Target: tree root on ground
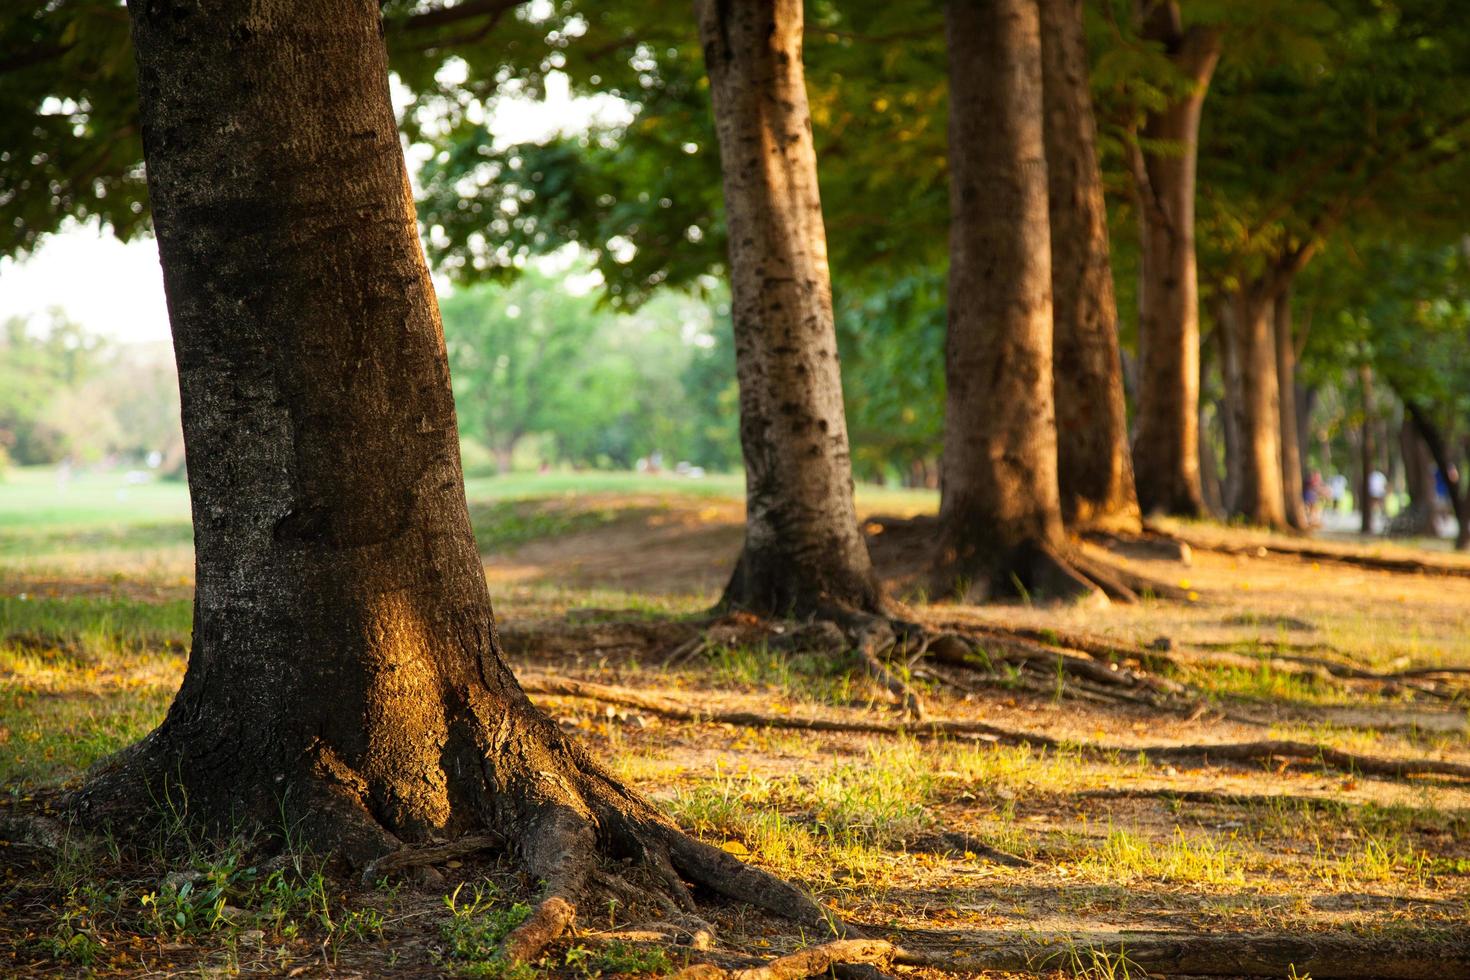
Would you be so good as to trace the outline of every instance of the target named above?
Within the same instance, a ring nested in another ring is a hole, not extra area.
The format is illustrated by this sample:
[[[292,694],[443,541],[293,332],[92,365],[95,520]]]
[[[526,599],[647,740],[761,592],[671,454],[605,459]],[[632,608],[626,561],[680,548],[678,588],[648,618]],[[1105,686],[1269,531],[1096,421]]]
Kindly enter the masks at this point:
[[[1470,577],[1470,564],[1443,562],[1414,558],[1364,554],[1290,541],[1272,540],[1268,543],[1236,544],[1202,538],[1146,522],[1144,528],[1145,536],[1167,539],[1182,543],[1195,550],[1245,557],[1265,557],[1272,554],[1306,561],[1329,562],[1371,570],[1409,574],[1440,575],[1454,577]]]
[[[1099,967],[1157,975],[1280,977],[1292,971],[1324,980],[1436,980],[1470,971],[1470,943],[1427,939],[1379,939],[1346,934],[1192,934],[1141,932],[1114,936],[1018,938],[991,932],[953,953],[954,946],[942,953],[902,946],[882,940],[843,940],[812,947],[757,965],[728,968],[709,963],[693,964],[673,976],[678,980],[797,980],[824,975],[845,966],[860,965],[875,971],[899,966],[973,975],[988,971],[1018,972],[1091,971]],[[964,940],[963,934],[951,934],[948,938]]]
[[[931,720],[909,723],[803,718],[744,711],[694,709],[660,696],[651,696],[638,691],[550,675],[536,674],[519,678],[526,693],[582,698],[631,707],[680,721],[730,724],[741,727],[772,728],[861,734],[902,735],[918,738],[975,738],[1007,744],[1050,749],[1068,748],[1096,756],[1142,757],[1153,763],[1189,760],[1221,760],[1235,763],[1289,761],[1317,764],[1348,773],[1394,778],[1430,775],[1470,781],[1470,765],[1434,759],[1393,759],[1360,755],[1313,743],[1283,740],[1265,740],[1241,743],[1197,744],[1134,747],[1073,744],[1045,735],[1006,729],[984,723],[958,720]]]

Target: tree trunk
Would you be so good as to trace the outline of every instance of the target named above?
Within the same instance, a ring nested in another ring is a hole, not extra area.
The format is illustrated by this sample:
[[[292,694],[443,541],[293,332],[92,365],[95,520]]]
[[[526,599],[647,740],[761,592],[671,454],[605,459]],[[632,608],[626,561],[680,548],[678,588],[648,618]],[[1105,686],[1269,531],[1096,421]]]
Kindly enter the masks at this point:
[[[1277,387],[1277,348],[1273,337],[1272,320],[1275,304],[1272,292],[1258,283],[1243,286],[1235,298],[1235,314],[1233,321],[1241,382],[1240,475],[1239,492],[1231,512],[1253,524],[1275,528],[1287,527],[1282,475],[1280,402]]]
[[[1436,514],[1438,507],[1438,496],[1436,484],[1437,465],[1410,412],[1404,419],[1399,430],[1399,445],[1404,464],[1405,480],[1410,499],[1409,506],[1398,514],[1390,525],[1389,534],[1401,536],[1430,536],[1436,534]]]
[[[1373,535],[1373,522],[1374,504],[1370,492],[1371,475],[1374,469],[1374,449],[1373,428],[1376,411],[1373,387],[1372,369],[1368,364],[1361,364],[1358,371],[1362,402],[1363,417],[1360,440],[1360,478],[1358,490],[1361,519],[1360,533],[1364,535]]]
[[[1089,88],[1082,0],[1040,0],[1045,115],[1044,126],[1050,216],[1054,330],[1053,360],[1059,487],[1062,517],[1067,526],[1136,531],[1141,527],[1130,456],[1105,203],[1096,150],[1096,127]]]
[[[947,392],[939,532],[934,584],[940,593],[963,592],[976,599],[1019,591],[1056,597],[1091,593],[1092,588],[1058,557],[1064,541],[1057,480],[1057,445],[1052,376],[1051,252],[1042,125],[1042,73],[1037,0],[951,1],[945,8],[951,91],[949,133],[951,226],[946,367]]]
[[[1140,380],[1133,462],[1139,503],[1144,511],[1196,516],[1204,512],[1197,467],[1199,356],[1199,322],[1194,213],[1199,120],[1205,94],[1219,56],[1219,38],[1216,32],[1199,28],[1183,29],[1178,3],[1169,0],[1151,6],[1142,27],[1144,37],[1162,43],[1171,59],[1193,86],[1192,91],[1145,121],[1142,138],[1171,146],[1169,152],[1135,152],[1133,164],[1140,224]]]
[[[776,615],[805,615],[830,604],[877,612],[883,602],[855,513],[849,443],[843,405],[826,245],[802,61],[803,12],[800,0],[754,0],[737,4],[700,0],[696,6],[720,149],[728,233],[742,444],[747,480],[746,536],[743,550],[724,595],[725,604]]]
[[[1466,485],[1464,477],[1458,470],[1450,454],[1449,442],[1421,407],[1414,403],[1405,401],[1405,409],[1425,443],[1435,464],[1446,483],[1449,501],[1457,522],[1455,545],[1456,550],[1470,550],[1470,486]]]
[[[493,454],[498,475],[507,475],[513,470],[514,452],[515,447],[519,440],[519,436],[494,447]]]
[[[1222,362],[1222,330],[1218,327],[1201,341],[1201,383],[1202,395],[1199,405],[1198,435],[1197,443],[1202,494],[1206,508],[1212,514],[1221,515],[1225,514],[1224,489],[1217,461],[1213,422],[1218,422],[1223,408],[1219,402],[1210,403],[1206,395],[1206,380],[1209,376],[1211,357],[1217,364]]]
[[[504,661],[466,506],[454,408],[437,305],[423,256],[392,108],[377,6],[367,0],[241,0],[205,5],[161,2],[131,4],[148,180],[178,364],[196,547],[194,637],[183,685],[160,727],[96,771],[70,801],[79,818],[94,824],[149,819],[161,799],[187,800],[188,817],[222,827],[244,820],[295,828],[310,845],[360,866],[412,842],[479,832],[511,842],[524,869],[547,884],[544,903],[505,943],[510,960],[524,959],[563,929],[601,853],[678,868],[694,881],[750,882],[750,870],[681,835],[653,806],[628,792],[527,700]],[[782,884],[804,916],[816,909]]]
[[[1279,412],[1280,463],[1286,523],[1296,530],[1305,531],[1309,528],[1304,496],[1301,432],[1302,427],[1299,423],[1296,377],[1296,353],[1291,306],[1291,291],[1287,288],[1279,291],[1276,297],[1273,321]]]
[[[1228,296],[1222,296],[1217,306],[1217,324],[1215,334],[1218,338],[1221,361],[1222,394],[1219,404],[1219,411],[1224,449],[1224,475],[1222,485],[1223,512],[1227,515],[1234,514],[1241,494],[1242,474],[1242,443],[1244,400],[1239,347],[1238,309]]]

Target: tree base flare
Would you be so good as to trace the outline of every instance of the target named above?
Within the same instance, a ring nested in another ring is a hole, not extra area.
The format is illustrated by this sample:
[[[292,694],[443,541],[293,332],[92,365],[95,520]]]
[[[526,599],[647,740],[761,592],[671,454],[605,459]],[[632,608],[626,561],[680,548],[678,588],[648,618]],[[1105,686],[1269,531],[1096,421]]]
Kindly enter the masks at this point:
[[[648,802],[626,789],[527,701],[518,689],[496,719],[467,708],[451,721],[432,755],[446,761],[430,778],[442,781],[449,810],[395,808],[392,794],[324,748],[301,754],[301,763],[263,786],[239,780],[225,789],[198,778],[208,765],[167,723],[144,740],[105,762],[60,804],[81,829],[140,829],[169,820],[187,820],[222,836],[247,825],[325,858],[371,885],[386,875],[405,875],[426,883],[438,881],[431,865],[483,851],[507,852],[523,872],[543,882],[531,914],[503,940],[500,955],[509,964],[533,961],[575,921],[579,909],[613,896],[625,905],[628,894],[678,913],[694,909],[693,888],[757,907],[824,934],[846,931],[797,887],[685,834]],[[635,886],[623,878],[636,870],[640,883]],[[498,728],[476,727],[485,720],[498,721]]]

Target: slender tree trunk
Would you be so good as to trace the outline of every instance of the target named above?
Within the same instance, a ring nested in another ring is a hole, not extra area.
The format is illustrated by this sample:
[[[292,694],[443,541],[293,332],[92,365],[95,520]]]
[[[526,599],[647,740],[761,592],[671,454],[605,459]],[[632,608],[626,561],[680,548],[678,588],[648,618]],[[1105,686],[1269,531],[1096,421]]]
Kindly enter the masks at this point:
[[[508,474],[513,470],[515,446],[520,442],[518,435],[497,445],[493,450],[497,473],[502,476]]]
[[[1232,512],[1250,523],[1273,528],[1287,527],[1281,464],[1279,395],[1277,389],[1277,350],[1273,335],[1272,320],[1275,305],[1272,293],[1259,284],[1249,284],[1236,293],[1233,322],[1241,383],[1240,474],[1239,492]]]
[[[802,60],[803,13],[801,0],[753,0],[738,3],[698,0],[696,7],[720,147],[729,242],[742,449],[747,470],[746,542],[724,596],[724,603],[768,614],[801,616],[830,605],[877,611],[883,603],[855,514],[849,443],[842,396],[825,238]]]
[[[1144,36],[1163,44],[1172,61],[1193,84],[1193,91],[1147,119],[1142,135],[1147,141],[1172,145],[1168,152],[1135,152],[1133,167],[1140,219],[1140,381],[1133,458],[1138,500],[1144,511],[1196,516],[1204,513],[1197,468],[1199,356],[1198,288],[1195,245],[1195,192],[1199,122],[1205,94],[1219,56],[1219,34],[1198,28],[1184,30],[1177,2],[1166,0],[1150,5],[1142,27]]]
[[[147,819],[161,798],[186,799],[190,817],[218,825],[254,819],[269,827],[294,826],[310,844],[359,866],[407,843],[480,831],[511,841],[524,870],[546,882],[546,900],[506,944],[511,961],[524,958],[562,930],[602,853],[681,869],[692,880],[733,881],[726,857],[683,836],[649,804],[629,793],[528,701],[504,661],[466,506],[453,400],[436,300],[418,240],[412,197],[396,130],[377,5],[366,0],[240,0],[204,5],[159,1],[131,4],[148,180],[177,357],[196,546],[194,637],[183,685],[160,728],[92,774],[70,803],[84,823]]]
[[[1037,0],[951,1],[945,8],[950,70],[950,269],[946,363],[947,393],[936,588],[942,592],[964,591],[977,599],[1019,590],[1056,597],[1093,591],[1058,558],[1064,540],[1056,471],[1057,447],[1052,374],[1051,252],[1042,125],[1042,77]]]
[[[1466,485],[1464,475],[1458,471],[1451,456],[1449,441],[1420,406],[1412,402],[1405,402],[1405,409],[1428,449],[1436,466],[1445,479],[1450,503],[1457,522],[1455,545],[1456,550],[1470,550],[1470,486]]]
[[[1309,529],[1305,503],[1296,378],[1296,359],[1291,306],[1291,292],[1287,287],[1276,294],[1273,321],[1279,414],[1280,463],[1286,523],[1292,528],[1303,531]]]
[[[1296,414],[1297,440],[1300,456],[1300,477],[1304,488],[1313,469],[1309,457],[1309,448],[1311,444],[1311,428],[1310,421],[1318,401],[1318,389],[1314,386],[1305,386],[1299,383],[1295,385],[1294,400]],[[1316,469],[1324,471],[1331,468],[1330,458],[1323,458]],[[1294,363],[1299,359],[1295,350],[1293,356]]]
[[[1361,514],[1360,532],[1364,535],[1373,535],[1373,522],[1374,502],[1370,493],[1371,475],[1374,469],[1375,452],[1374,448],[1373,429],[1376,411],[1374,395],[1372,369],[1368,364],[1361,364],[1358,370],[1362,403],[1363,417],[1360,440],[1360,479],[1358,488]]]
[[[1222,330],[1217,327],[1201,343],[1201,379],[1202,395],[1199,406],[1198,441],[1199,469],[1203,499],[1208,510],[1214,514],[1225,514],[1225,509],[1222,482],[1216,456],[1216,445],[1212,422],[1217,422],[1221,409],[1218,401],[1211,404],[1205,394],[1205,380],[1209,375],[1212,358],[1218,364],[1221,357],[1220,351]]]
[[[1045,115],[1044,128],[1048,179],[1054,321],[1054,392],[1057,423],[1058,480],[1063,521],[1069,526],[1136,531],[1141,525],[1133,482],[1104,197],[1096,150],[1096,127],[1089,88],[1082,0],[1040,0]]]
[[[1238,309],[1228,296],[1222,296],[1217,308],[1217,325],[1215,333],[1219,340],[1221,359],[1222,394],[1219,404],[1224,455],[1225,473],[1222,484],[1223,512],[1228,515],[1236,513],[1237,503],[1240,498],[1242,481],[1242,443],[1244,400],[1239,347]]]

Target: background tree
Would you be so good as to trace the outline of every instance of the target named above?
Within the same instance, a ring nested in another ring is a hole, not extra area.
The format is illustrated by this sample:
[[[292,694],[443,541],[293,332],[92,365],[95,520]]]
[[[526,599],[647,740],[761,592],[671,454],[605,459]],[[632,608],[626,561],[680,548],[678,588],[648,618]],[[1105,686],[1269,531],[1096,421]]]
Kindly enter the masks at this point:
[[[1199,301],[1194,219],[1199,125],[1206,93],[1221,52],[1220,29],[1210,24],[1186,24],[1177,0],[1138,0],[1140,37],[1161,48],[1177,72],[1170,92],[1145,113],[1137,141],[1130,143],[1139,225],[1139,360],[1138,411],[1133,458],[1139,503],[1144,511],[1199,516],[1204,513],[1198,470]]]
[[[1044,93],[1046,163],[1048,176],[1052,271],[1054,335],[1053,360],[1060,504],[1065,524],[1137,531],[1140,523],[1130,456],[1105,201],[1098,161],[1081,0],[1040,0]]]
[[[1002,0],[991,4],[956,0],[946,5],[946,33],[950,54],[951,247],[946,361],[947,397],[935,589],[983,598],[1018,591],[1063,597],[1092,593],[1095,587],[1066,564],[1056,470],[1056,421],[1053,407],[1051,257],[1042,115],[1042,56],[1037,0]]]
[[[158,2],[131,7],[152,201],[179,367],[197,562],[193,645],[181,691],[158,729],[96,771],[70,801],[82,820],[95,825],[150,814],[169,781],[180,783],[194,817],[224,827],[242,819],[295,826],[305,839],[359,866],[411,842],[484,830],[514,842],[517,859],[546,885],[538,909],[504,941],[508,961],[523,961],[560,933],[586,896],[599,852],[645,863],[675,900],[689,901],[676,871],[720,891],[782,908],[816,926],[822,913],[794,889],[678,832],[655,808],[623,788],[526,699],[504,661],[466,508],[443,335],[416,225],[388,93],[386,56],[376,6],[357,0],[328,0],[312,5],[242,1],[184,11]]]

